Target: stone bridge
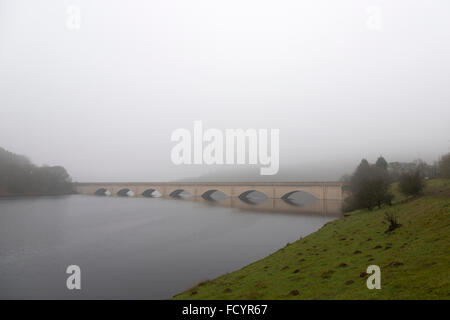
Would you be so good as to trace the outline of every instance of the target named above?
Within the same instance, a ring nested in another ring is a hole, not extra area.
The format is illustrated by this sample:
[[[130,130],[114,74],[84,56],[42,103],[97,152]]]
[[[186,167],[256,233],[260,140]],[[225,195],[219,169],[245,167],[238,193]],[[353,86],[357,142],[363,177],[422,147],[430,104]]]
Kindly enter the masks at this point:
[[[217,191],[221,192],[229,198],[242,198],[254,191],[262,192],[268,199],[286,199],[292,194],[296,192],[304,192],[313,196],[318,199],[329,200],[343,200],[342,182],[103,182],[94,182],[92,183],[77,183],[75,186],[78,193],[82,194],[124,196],[130,195],[152,197],[160,196],[165,197],[177,197],[182,193],[188,192],[192,198],[200,197],[207,198],[213,193]]]

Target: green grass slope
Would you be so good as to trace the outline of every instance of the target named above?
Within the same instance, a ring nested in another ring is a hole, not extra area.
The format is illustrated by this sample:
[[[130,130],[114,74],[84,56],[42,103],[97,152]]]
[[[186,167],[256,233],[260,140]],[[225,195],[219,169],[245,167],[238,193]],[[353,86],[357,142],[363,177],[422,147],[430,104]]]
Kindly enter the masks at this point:
[[[450,180],[428,180],[424,197],[406,199],[402,196],[393,206],[371,211],[364,210],[354,211],[344,218],[328,223],[318,231],[283,248],[265,258],[234,272],[222,276],[213,280],[204,282],[174,297],[176,299],[450,299]],[[373,264],[381,267],[381,290],[368,290],[366,284],[367,276],[365,272],[368,266]],[[386,233],[389,224],[385,221],[385,212],[394,212],[402,226],[390,233]]]

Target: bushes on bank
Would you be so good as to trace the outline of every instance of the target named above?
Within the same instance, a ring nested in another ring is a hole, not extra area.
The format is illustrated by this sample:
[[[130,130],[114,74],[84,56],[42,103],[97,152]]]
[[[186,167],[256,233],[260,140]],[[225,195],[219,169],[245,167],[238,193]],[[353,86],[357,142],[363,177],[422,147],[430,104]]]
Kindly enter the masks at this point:
[[[420,171],[418,170],[417,170],[413,172],[404,173],[400,176],[399,183],[399,189],[404,195],[409,196],[413,196],[421,194],[423,190],[425,184],[424,179]]]
[[[32,163],[26,157],[12,153],[0,147],[0,195],[19,194],[60,194],[71,193],[73,190],[71,179],[65,168],[58,166],[37,166]]]
[[[344,204],[344,211],[350,211],[362,208],[366,208],[370,210],[377,206],[380,207],[384,204],[388,204],[390,205],[393,199],[393,194],[389,192],[390,182],[389,174],[387,170],[387,163],[381,156],[377,161],[375,165],[371,165],[366,159],[363,159],[351,177],[349,183],[349,188],[352,194],[351,196],[347,198]]]
[[[438,166],[440,176],[444,178],[450,178],[450,153],[449,153],[445,155],[440,159]]]

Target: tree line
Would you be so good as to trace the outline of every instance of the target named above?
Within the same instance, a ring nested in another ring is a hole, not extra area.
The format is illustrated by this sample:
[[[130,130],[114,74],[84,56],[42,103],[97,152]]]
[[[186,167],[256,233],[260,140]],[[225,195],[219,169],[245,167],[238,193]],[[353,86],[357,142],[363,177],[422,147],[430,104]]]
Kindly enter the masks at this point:
[[[15,154],[0,147],[0,195],[33,194],[65,194],[73,192],[72,179],[63,166],[35,166],[30,160],[24,156]]]
[[[344,211],[350,211],[363,208],[367,208],[371,210],[375,207],[380,207],[383,205],[391,205],[394,198],[394,196],[390,189],[392,183],[397,182],[400,192],[408,196],[413,196],[421,194],[425,185],[425,179],[440,177],[445,178],[450,178],[450,152],[441,158],[437,163],[430,165],[420,159],[410,163],[392,162],[388,164],[384,158],[380,156],[374,164],[370,164],[366,159],[362,159],[359,165],[351,176],[344,176],[342,180],[346,183],[345,188],[351,193],[346,199],[344,205]]]

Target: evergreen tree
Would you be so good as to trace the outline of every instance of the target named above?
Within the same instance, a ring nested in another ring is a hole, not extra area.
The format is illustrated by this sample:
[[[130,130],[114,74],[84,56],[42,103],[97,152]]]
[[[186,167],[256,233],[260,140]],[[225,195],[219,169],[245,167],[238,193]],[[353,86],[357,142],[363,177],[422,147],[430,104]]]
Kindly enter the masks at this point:
[[[376,166],[377,167],[381,169],[386,170],[388,169],[388,164],[386,160],[381,156],[377,159],[377,160],[375,164]]]
[[[393,198],[393,196],[389,191],[390,181],[388,171],[383,166],[381,161],[379,161],[380,167],[376,165],[370,165],[367,160],[363,159],[355,171],[350,181],[350,188],[352,195],[346,202],[347,210],[352,210],[360,208],[367,208],[370,210],[376,206],[380,207],[385,203],[390,205]]]

